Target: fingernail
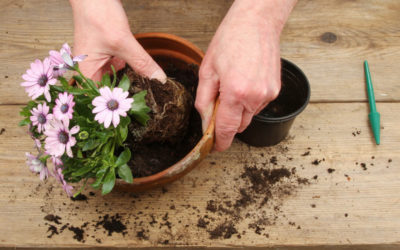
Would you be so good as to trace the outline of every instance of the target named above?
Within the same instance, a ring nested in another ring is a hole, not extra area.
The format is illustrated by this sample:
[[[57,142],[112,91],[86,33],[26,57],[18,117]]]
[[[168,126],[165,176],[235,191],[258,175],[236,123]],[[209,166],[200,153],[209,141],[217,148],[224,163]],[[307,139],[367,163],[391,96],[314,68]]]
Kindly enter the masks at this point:
[[[160,82],[164,84],[165,82],[166,84],[167,77],[163,70],[161,69],[159,69],[153,73],[150,78],[151,79],[156,79],[160,81]]]

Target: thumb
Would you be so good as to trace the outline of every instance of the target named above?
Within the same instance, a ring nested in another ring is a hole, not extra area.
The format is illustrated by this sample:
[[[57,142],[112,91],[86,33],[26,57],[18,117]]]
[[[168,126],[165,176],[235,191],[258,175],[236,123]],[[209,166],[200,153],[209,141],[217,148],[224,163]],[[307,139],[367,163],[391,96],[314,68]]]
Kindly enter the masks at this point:
[[[125,61],[138,73],[151,79],[156,79],[163,83],[165,83],[167,79],[166,75],[162,69],[152,58],[137,41],[133,36],[130,39],[126,39],[122,42],[121,46],[116,53],[118,57]]]

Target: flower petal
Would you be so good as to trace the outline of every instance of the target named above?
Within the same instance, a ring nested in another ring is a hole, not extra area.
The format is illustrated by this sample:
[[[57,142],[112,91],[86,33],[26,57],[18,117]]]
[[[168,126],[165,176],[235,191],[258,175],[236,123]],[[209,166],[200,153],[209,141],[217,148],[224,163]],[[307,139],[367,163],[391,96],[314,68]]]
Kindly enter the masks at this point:
[[[72,127],[70,131],[70,134],[77,134],[75,133],[79,132],[80,128],[79,125],[75,125],[77,126]]]
[[[120,122],[120,118],[118,112],[113,112],[113,119],[112,121],[115,128],[117,127]]]
[[[113,118],[112,112],[107,112],[106,117],[105,115],[104,127],[107,128],[110,126],[112,118]]]

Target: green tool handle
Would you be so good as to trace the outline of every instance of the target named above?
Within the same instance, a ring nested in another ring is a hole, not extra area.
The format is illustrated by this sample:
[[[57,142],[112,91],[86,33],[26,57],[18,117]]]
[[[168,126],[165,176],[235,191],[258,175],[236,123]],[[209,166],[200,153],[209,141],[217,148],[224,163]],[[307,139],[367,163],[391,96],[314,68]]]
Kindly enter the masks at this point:
[[[374,92],[372,84],[371,77],[369,69],[368,62],[366,61],[364,61],[364,66],[366,79],[367,85],[367,91],[369,103],[370,108],[370,112],[376,112],[376,108]]]

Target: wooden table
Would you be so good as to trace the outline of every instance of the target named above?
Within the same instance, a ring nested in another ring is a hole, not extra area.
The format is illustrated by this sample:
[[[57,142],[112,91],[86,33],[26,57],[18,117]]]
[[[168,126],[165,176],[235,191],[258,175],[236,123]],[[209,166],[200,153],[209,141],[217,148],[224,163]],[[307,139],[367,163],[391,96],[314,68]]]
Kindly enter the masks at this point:
[[[26,135],[25,129],[17,126],[19,109],[28,99],[20,85],[21,75],[33,59],[46,57],[48,49],[57,49],[66,41],[73,44],[71,11],[67,1],[0,0],[0,233],[0,247],[25,247],[58,248],[69,247],[166,248],[197,248],[272,247],[280,249],[302,249],[308,247],[330,249],[400,249],[400,243],[400,74],[400,2],[396,0],[367,1],[323,0],[318,1],[304,0],[299,1],[286,26],[281,39],[282,56],[296,63],[304,70],[312,86],[311,104],[296,120],[288,138],[279,145],[268,148],[252,148],[236,140],[228,151],[211,155],[192,172],[181,180],[163,188],[139,194],[118,193],[102,196],[96,191],[85,190],[86,200],[72,201],[66,197],[60,186],[52,180],[41,183],[25,164],[25,152],[33,151],[31,139]],[[134,32],[160,31],[172,33],[186,38],[205,50],[212,36],[232,1],[139,0],[124,2]],[[255,188],[244,170],[266,171],[281,168],[289,169],[291,174],[271,186],[269,199],[264,201],[265,193],[255,193],[246,207],[240,207],[244,193]],[[382,115],[381,145],[375,146],[367,118],[368,109],[362,64],[366,58],[370,64],[378,109]]]

